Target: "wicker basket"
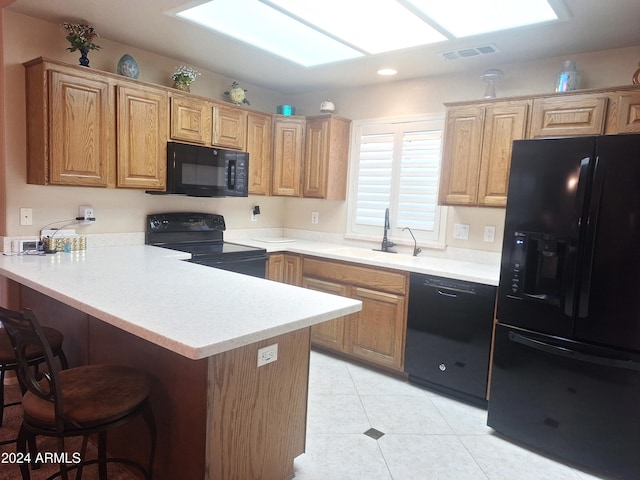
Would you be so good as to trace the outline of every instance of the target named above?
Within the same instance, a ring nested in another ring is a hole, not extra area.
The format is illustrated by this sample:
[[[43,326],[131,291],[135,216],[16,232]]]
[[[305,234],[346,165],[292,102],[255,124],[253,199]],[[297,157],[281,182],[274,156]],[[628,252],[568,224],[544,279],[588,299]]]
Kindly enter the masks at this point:
[[[47,252],[57,251],[58,252],[65,252],[65,244],[69,243],[70,247],[70,251],[86,250],[86,236],[75,236],[73,237],[61,237],[57,238],[49,237],[45,237],[43,240],[44,250]]]

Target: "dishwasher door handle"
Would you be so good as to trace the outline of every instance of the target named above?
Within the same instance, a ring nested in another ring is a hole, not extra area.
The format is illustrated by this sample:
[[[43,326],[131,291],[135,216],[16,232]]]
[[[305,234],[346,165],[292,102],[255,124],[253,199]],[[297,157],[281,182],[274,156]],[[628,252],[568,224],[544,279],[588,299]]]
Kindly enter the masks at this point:
[[[451,287],[443,287],[435,285],[425,285],[436,289],[439,295],[456,298],[459,294],[469,294],[474,295],[477,293],[473,290],[453,288]]]

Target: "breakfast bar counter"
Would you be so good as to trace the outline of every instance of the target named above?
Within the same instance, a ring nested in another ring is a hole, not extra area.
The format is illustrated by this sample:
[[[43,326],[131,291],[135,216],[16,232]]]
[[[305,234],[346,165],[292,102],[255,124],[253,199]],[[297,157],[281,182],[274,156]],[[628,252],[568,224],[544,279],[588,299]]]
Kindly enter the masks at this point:
[[[43,325],[58,327],[65,335],[64,347],[71,366],[100,363],[128,364],[142,368],[155,378],[150,398],[158,426],[158,449],[154,470],[154,479],[245,479],[282,480],[293,477],[293,458],[304,452],[308,379],[309,326],[360,310],[359,301],[180,261],[186,254],[142,245],[99,248],[44,256],[32,255],[0,256],[0,275],[8,279],[13,308],[32,308]],[[144,429],[134,423],[131,428],[123,427],[110,438],[112,453],[144,460],[148,443]],[[258,349],[277,344],[277,360],[258,367]]]

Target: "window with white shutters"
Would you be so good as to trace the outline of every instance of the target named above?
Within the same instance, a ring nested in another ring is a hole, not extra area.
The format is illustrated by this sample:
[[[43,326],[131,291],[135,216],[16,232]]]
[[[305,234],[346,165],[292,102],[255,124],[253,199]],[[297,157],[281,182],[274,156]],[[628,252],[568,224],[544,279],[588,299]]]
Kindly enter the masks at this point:
[[[443,209],[437,205],[439,175],[444,116],[416,119],[400,119],[354,122],[354,137],[352,150],[349,207],[349,235],[374,240],[382,238],[385,210],[390,209],[391,236],[400,239],[411,236],[401,230],[409,226],[419,240],[435,244],[442,243],[444,231]]]

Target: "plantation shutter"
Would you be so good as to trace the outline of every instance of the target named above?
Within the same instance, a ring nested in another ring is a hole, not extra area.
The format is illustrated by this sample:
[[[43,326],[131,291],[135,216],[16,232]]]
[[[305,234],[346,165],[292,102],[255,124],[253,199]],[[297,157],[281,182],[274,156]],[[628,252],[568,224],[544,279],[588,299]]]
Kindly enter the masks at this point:
[[[438,184],[440,161],[441,131],[424,131],[405,132],[402,139],[401,162],[399,176],[399,190],[397,208],[397,226],[401,228],[408,227],[418,230],[433,231],[435,226],[437,205]]]
[[[409,227],[413,229],[431,232],[438,228],[438,214],[437,199],[441,149],[442,128],[434,129],[432,123],[424,121],[381,125],[362,125],[358,141],[358,163],[354,223],[357,231],[358,227],[383,227],[385,209],[390,208],[393,226],[400,228]]]

